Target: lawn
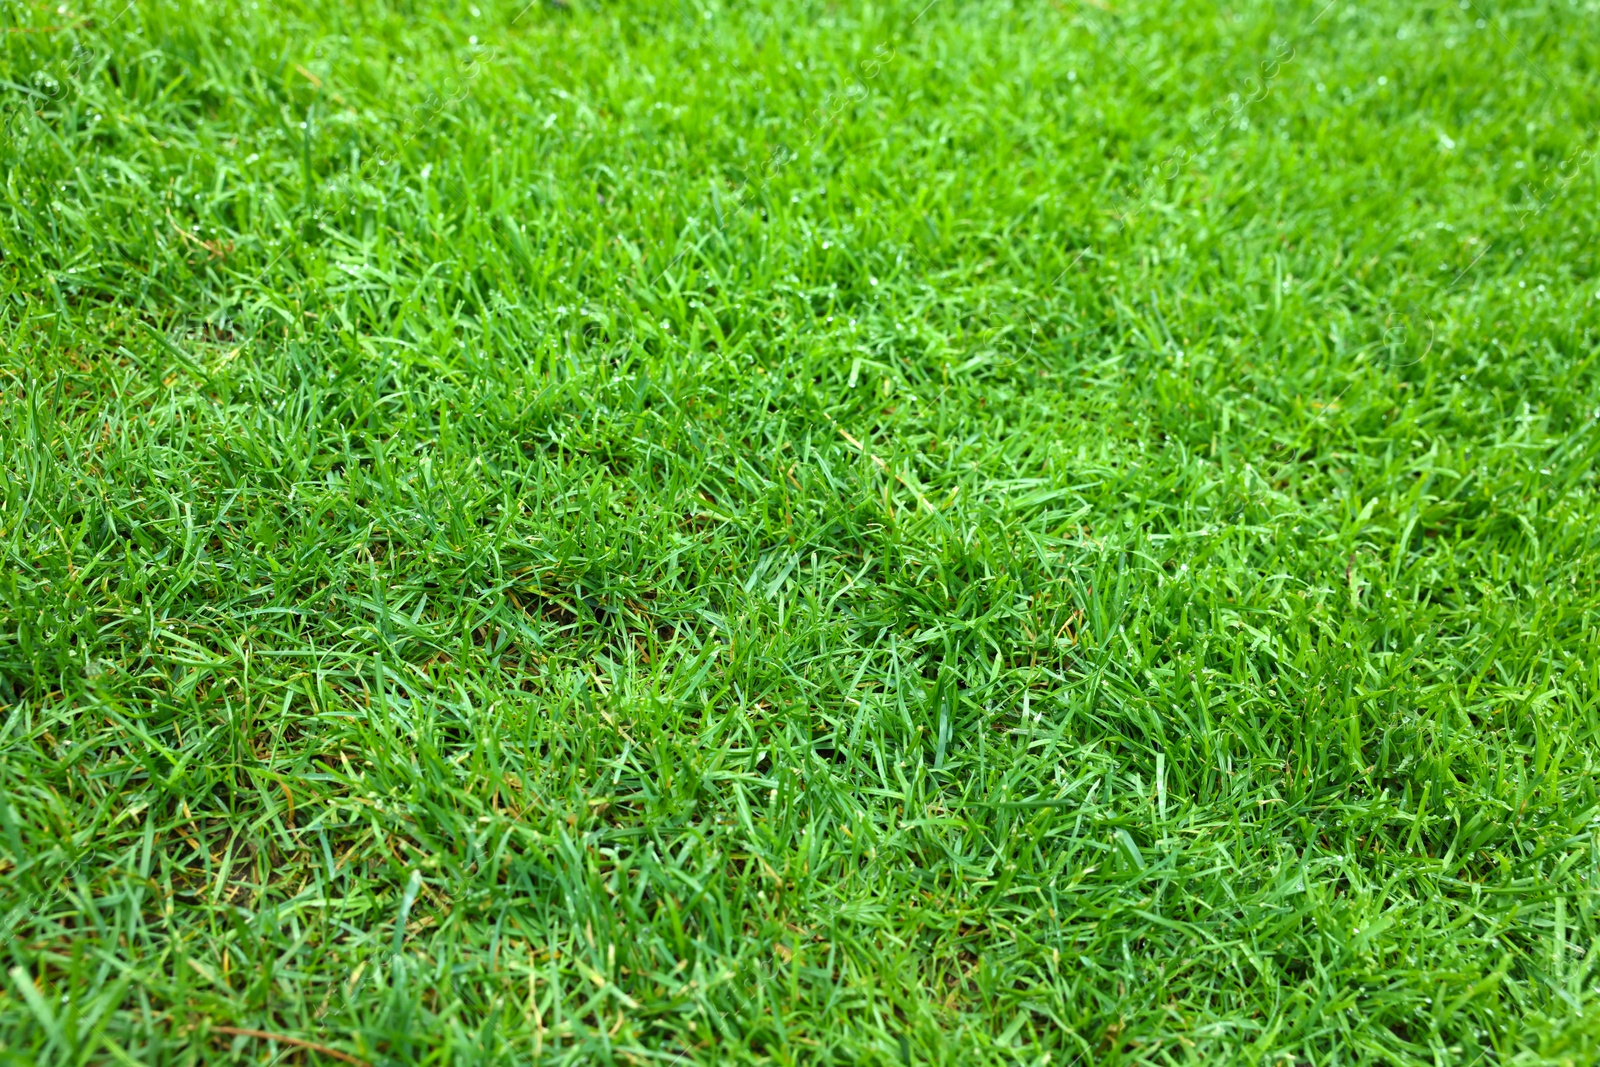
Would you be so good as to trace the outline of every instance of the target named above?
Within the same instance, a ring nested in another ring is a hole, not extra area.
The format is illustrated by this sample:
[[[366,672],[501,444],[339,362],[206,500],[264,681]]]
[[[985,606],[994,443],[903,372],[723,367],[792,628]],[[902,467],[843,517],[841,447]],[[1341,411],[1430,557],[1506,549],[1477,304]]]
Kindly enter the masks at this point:
[[[1098,0],[517,0],[6,1],[0,76],[0,1064],[98,1064],[1590,1064],[1600,1057],[1600,485],[1600,6],[1593,0],[1427,2]]]

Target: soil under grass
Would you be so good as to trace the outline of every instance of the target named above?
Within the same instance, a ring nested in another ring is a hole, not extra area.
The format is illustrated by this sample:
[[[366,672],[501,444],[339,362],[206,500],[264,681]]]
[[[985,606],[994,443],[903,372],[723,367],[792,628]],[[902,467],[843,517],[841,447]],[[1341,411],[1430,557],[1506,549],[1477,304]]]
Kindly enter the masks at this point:
[[[1595,2],[1462,3],[868,2],[260,2],[6,2],[0,71],[0,1063],[589,1064],[1586,1064],[1599,1057],[1600,501],[1596,501],[1600,27]]]

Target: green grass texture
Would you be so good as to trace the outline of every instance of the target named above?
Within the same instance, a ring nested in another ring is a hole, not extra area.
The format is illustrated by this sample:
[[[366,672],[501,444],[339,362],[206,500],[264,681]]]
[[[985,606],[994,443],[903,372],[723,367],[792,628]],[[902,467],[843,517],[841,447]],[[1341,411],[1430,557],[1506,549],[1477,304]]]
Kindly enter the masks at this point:
[[[1126,1065],[1585,1065],[1600,1061],[1600,500],[1600,154],[1600,4],[1593,0],[746,0],[217,0],[3,0],[0,89],[0,1064]]]

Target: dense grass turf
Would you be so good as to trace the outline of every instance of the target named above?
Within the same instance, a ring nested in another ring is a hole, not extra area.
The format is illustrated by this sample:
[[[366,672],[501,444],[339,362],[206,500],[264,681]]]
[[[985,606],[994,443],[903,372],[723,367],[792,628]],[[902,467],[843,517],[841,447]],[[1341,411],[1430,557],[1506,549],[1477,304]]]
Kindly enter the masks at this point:
[[[0,1056],[21,1063],[329,1062],[291,1037],[374,1063],[1584,1063],[1600,1055],[1600,815],[1597,174],[1600,32],[1595,3],[1045,2],[508,4],[69,2],[4,8],[0,303]]]

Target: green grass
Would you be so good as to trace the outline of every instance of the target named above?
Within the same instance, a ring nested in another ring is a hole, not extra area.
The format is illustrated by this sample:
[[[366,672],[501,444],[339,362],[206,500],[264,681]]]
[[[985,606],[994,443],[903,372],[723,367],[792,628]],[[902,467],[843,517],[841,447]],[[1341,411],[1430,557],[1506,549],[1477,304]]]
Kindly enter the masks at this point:
[[[332,1063],[326,1052],[215,1028],[268,1031],[377,1063],[1167,1064],[1588,1064],[1600,1057],[1600,547],[1599,10],[1593,0],[1426,3],[995,0],[523,3],[6,1],[0,86],[0,1062],[61,1064]]]

